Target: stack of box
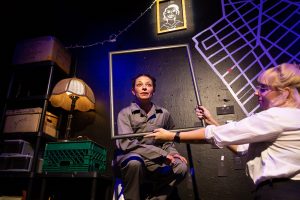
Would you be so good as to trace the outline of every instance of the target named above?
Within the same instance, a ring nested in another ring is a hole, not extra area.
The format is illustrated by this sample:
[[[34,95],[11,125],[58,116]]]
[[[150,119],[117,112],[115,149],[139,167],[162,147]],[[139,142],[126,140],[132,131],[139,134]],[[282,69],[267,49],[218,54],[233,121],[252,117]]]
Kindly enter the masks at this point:
[[[11,110],[7,110],[6,113],[6,117],[4,127],[4,133],[14,133],[18,132],[20,133],[37,132],[39,127],[42,110],[42,108],[38,107],[34,108],[30,108]],[[47,111],[46,113],[43,130],[44,132],[45,133],[53,137],[57,137],[57,127],[58,117],[51,113]]]
[[[31,165],[34,152],[34,151],[29,142],[19,139],[21,140],[4,140],[3,146],[2,147],[2,151],[0,155],[0,171],[30,171],[31,169]]]

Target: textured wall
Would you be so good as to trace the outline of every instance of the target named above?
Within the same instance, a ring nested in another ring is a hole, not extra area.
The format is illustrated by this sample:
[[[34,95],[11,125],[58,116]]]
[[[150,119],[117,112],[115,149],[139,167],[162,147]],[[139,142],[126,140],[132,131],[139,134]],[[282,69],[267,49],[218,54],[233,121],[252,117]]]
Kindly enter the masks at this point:
[[[100,7],[91,2],[69,3],[65,1],[54,1],[52,5],[28,4],[16,6],[12,3],[8,8],[21,18],[11,23],[4,22],[3,38],[8,38],[1,47],[1,64],[8,67],[11,61],[13,47],[18,40],[44,35],[55,35],[68,47],[78,44],[91,44],[98,40],[98,45],[69,49],[76,60],[76,76],[84,80],[93,89],[96,99],[96,111],[75,114],[72,128],[76,135],[86,135],[108,149],[107,175],[112,173],[110,166],[114,142],[111,138],[110,117],[109,76],[109,52],[142,48],[180,44],[189,44],[199,93],[202,104],[209,108],[221,123],[231,120],[240,120],[253,110],[253,106],[248,106],[242,94],[230,89],[230,78],[240,75],[255,77],[265,63],[269,66],[284,61],[298,60],[299,52],[299,39],[297,35],[299,28],[299,4],[287,1],[263,1],[268,11],[262,13],[262,22],[255,18],[259,13],[256,6],[250,1],[242,1],[238,7],[231,6],[231,1],[227,1],[226,8],[222,5],[220,0],[203,1],[193,0],[186,0],[187,29],[163,34],[156,34],[156,6],[148,7],[154,2],[150,0],[144,1],[137,0],[130,3],[134,5],[128,10],[124,9],[126,2],[112,2],[111,6]],[[135,72],[145,70],[154,74],[158,79],[159,86],[154,100],[159,104],[166,107],[175,115],[176,123],[183,127],[198,124],[193,112],[196,102],[195,94],[187,64],[186,58],[181,51],[170,54],[146,54],[135,58],[135,65],[129,62],[131,71],[123,70],[121,76],[117,80],[120,85],[127,84],[128,78]],[[239,169],[234,161],[240,161],[227,149],[214,149],[208,144],[190,144],[198,194],[200,199],[214,200],[225,199],[231,200],[246,199],[251,199],[251,183],[245,175],[244,169]],[[179,193],[182,199],[194,199],[192,179],[189,175],[183,184],[179,185]],[[119,109],[124,106],[131,97],[127,88],[119,86],[116,90],[120,96],[129,94],[124,100],[118,97],[114,106]],[[227,30],[213,36],[221,36],[224,40],[213,39],[196,49],[193,37],[200,33],[195,39],[200,42],[221,30],[229,25]],[[216,115],[216,106],[230,105],[234,106],[235,113],[227,115]],[[7,73],[1,74],[1,104],[7,85]],[[253,78],[248,82],[243,80],[235,82],[240,89],[246,82],[250,85],[248,90],[253,92],[255,82]],[[225,167],[221,177],[219,173],[220,157],[224,156]],[[244,68],[251,64],[255,67],[248,71],[244,70],[236,71],[230,67],[237,66]],[[230,76],[223,79],[215,72],[228,70]],[[184,155],[188,155],[186,144],[181,144],[177,146]],[[218,47],[234,41],[234,37],[242,40],[232,46]],[[250,51],[245,52],[239,47],[246,44],[250,47]],[[121,33],[115,41],[107,42],[111,36],[115,36]],[[6,14],[1,13],[1,21],[10,18]],[[249,52],[253,53],[242,62],[238,62]],[[258,41],[257,27],[261,27],[261,36]],[[208,44],[215,44],[215,48],[203,49]],[[269,55],[261,56],[262,48],[265,53],[270,51]],[[44,23],[36,22],[37,15]],[[113,66],[125,67],[122,62]],[[255,23],[249,20],[249,16],[256,19]],[[244,30],[238,28],[248,23]],[[104,10],[112,10],[111,14],[107,14]],[[222,59],[229,55],[231,59]],[[126,26],[134,21],[133,26]],[[145,11],[141,18],[137,18]],[[217,55],[218,50],[223,53]],[[226,36],[234,36],[227,39]],[[141,67],[141,63],[147,63]]]

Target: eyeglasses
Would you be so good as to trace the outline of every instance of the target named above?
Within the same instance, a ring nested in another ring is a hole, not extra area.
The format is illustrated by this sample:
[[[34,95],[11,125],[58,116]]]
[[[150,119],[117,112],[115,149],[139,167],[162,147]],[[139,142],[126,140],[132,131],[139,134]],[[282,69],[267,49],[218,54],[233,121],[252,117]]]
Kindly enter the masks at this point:
[[[272,89],[268,86],[266,85],[257,85],[256,88],[256,90],[260,92],[261,93],[263,93]]]

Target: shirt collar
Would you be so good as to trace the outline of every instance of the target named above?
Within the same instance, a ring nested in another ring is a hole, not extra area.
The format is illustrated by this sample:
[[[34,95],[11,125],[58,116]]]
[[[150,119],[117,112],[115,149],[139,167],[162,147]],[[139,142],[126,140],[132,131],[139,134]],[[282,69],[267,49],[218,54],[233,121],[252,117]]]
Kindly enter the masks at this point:
[[[132,114],[136,114],[144,112],[138,105],[137,103],[133,102],[132,102],[130,106],[131,108],[131,112]],[[152,103],[153,105],[149,113],[154,112],[156,113],[154,114],[163,113],[162,107],[158,106],[153,103]]]

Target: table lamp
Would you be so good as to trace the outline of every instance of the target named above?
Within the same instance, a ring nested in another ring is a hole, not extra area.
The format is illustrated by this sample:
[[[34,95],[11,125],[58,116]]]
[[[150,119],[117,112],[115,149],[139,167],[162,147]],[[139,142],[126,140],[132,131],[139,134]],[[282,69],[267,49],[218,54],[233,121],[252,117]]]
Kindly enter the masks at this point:
[[[74,110],[77,110],[85,112],[95,108],[95,98],[93,93],[90,87],[82,80],[78,78],[72,77],[74,78],[70,78],[64,79],[58,82],[53,89],[50,99],[51,104],[55,107],[60,107],[64,109],[65,110],[69,111],[66,131],[65,135],[65,139],[69,139],[70,135],[71,126],[73,115]]]

